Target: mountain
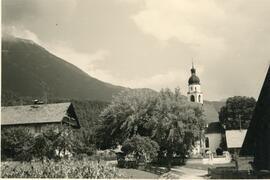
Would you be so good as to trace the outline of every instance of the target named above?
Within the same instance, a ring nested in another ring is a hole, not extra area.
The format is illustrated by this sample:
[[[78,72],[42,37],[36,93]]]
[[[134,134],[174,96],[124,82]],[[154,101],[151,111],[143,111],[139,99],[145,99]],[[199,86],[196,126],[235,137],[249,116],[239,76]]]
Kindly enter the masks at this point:
[[[110,101],[113,95],[126,88],[106,83],[92,77],[75,66],[52,54],[42,47],[32,41],[13,37],[2,38],[2,101],[9,98],[17,97],[22,98],[22,97],[37,98],[41,99],[45,97],[48,99],[82,99],[89,100]]]

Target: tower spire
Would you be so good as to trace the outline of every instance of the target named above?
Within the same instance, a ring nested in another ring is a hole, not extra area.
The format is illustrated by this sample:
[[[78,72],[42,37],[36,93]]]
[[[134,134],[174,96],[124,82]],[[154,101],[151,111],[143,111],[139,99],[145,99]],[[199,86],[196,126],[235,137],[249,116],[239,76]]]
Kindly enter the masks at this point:
[[[193,60],[192,58],[192,63],[191,74],[196,74],[196,68],[195,70]]]

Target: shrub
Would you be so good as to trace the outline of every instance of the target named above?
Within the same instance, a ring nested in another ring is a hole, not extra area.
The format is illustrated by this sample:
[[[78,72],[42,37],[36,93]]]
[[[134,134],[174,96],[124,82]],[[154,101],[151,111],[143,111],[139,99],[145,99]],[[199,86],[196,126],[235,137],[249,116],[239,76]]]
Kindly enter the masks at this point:
[[[135,136],[130,139],[128,139],[123,143],[122,150],[126,155],[133,154],[137,160],[140,160],[145,162],[147,161],[151,161],[155,158],[157,157],[159,149],[159,145],[148,137],[143,137],[138,135],[136,136]]]
[[[30,133],[28,129],[19,127],[15,128],[16,127],[12,128],[2,129],[1,134],[1,156],[3,161],[6,158],[13,158],[14,160],[25,161],[30,161],[32,158],[32,147],[34,139],[32,134]]]
[[[8,163],[2,163],[1,170],[1,177],[4,178],[96,178],[119,178],[123,177],[115,167],[102,165],[95,162],[83,161],[62,160],[57,162],[50,160],[48,160],[43,163],[39,162],[31,163],[21,163],[15,167]]]

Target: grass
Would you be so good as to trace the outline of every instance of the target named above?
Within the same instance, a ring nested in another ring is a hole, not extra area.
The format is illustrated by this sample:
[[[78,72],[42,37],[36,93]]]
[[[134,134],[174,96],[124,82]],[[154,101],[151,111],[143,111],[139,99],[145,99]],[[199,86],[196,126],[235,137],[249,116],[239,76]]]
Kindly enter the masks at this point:
[[[213,164],[215,165],[203,164],[195,163],[193,164],[186,164],[185,167],[195,169],[204,170],[208,170],[208,168],[224,167],[234,167],[235,165],[234,163],[222,164]]]
[[[159,175],[158,175],[151,173],[139,170],[133,169],[126,169],[122,168],[124,169],[119,169],[119,172],[125,176],[126,178],[139,179],[155,179],[159,178]]]

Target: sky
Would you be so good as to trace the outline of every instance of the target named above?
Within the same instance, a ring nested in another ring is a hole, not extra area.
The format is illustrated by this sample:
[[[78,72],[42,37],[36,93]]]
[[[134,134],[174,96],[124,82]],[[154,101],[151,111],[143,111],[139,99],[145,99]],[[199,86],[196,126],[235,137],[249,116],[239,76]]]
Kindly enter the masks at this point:
[[[134,88],[151,88],[156,90],[180,87],[182,94],[186,94],[191,65],[193,61],[201,82],[201,88],[204,94],[204,98],[208,100],[223,100],[232,96],[251,96],[257,99],[270,63],[270,0],[235,0],[231,1],[221,0],[94,0],[55,0],[51,1],[45,0],[2,0],[2,36],[7,34],[22,38],[30,39],[44,47],[49,51],[80,68],[97,79],[117,85]]]

